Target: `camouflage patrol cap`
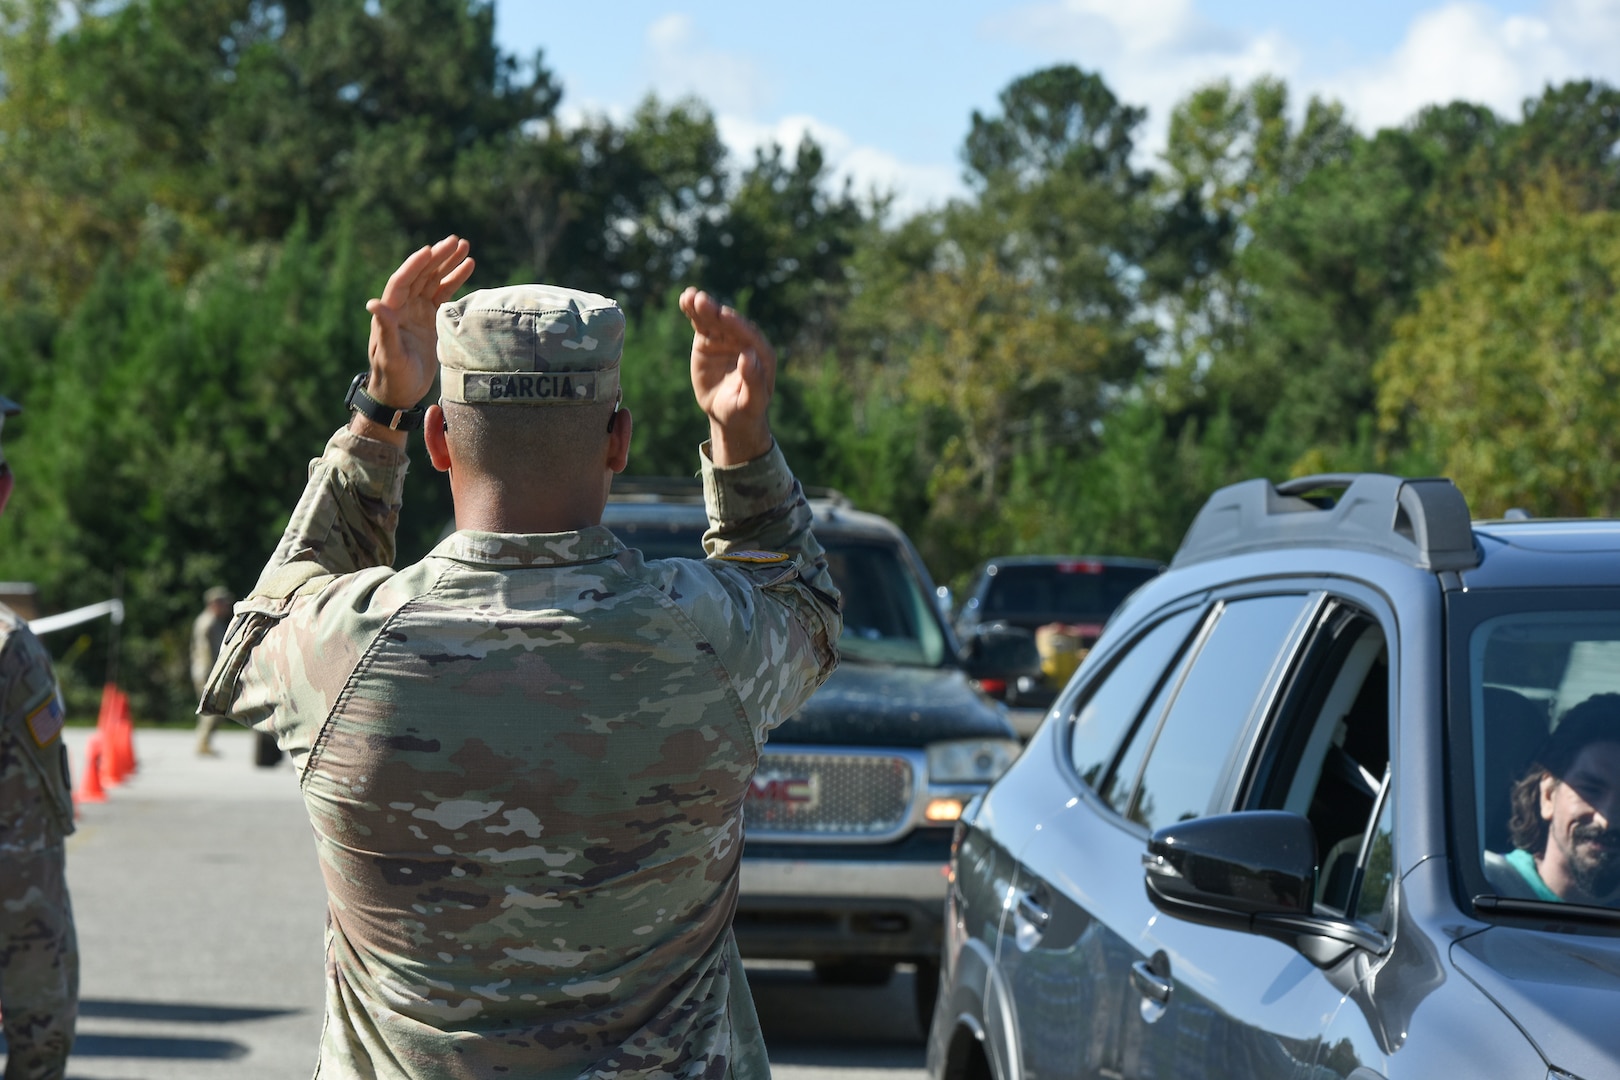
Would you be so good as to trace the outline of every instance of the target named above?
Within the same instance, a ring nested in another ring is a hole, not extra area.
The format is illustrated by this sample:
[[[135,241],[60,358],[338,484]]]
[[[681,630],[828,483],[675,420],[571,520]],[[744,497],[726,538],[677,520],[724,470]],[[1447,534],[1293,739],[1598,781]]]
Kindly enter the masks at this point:
[[[438,308],[437,323],[442,399],[459,403],[538,405],[608,403],[617,400],[625,318],[615,301],[605,296],[553,286],[533,284],[476,291]]]

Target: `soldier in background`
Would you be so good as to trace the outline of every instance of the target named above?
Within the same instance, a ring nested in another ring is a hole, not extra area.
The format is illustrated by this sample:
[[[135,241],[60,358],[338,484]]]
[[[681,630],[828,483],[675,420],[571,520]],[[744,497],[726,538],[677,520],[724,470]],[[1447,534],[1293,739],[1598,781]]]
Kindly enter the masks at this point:
[[[61,1080],[72,1043],[78,1005],[78,956],[74,923],[65,878],[65,839],[74,829],[67,753],[61,737],[65,711],[46,650],[12,609],[0,604],[0,1011],[9,1052],[3,1080]],[[0,450],[0,512],[11,493],[14,478]],[[21,410],[13,401],[0,396],[0,423]]]
[[[216,586],[207,590],[204,597],[205,607],[193,623],[190,651],[190,671],[195,691],[200,699],[207,684],[208,676],[219,654],[230,618],[234,597],[227,588]],[[213,734],[222,718],[215,713],[203,712],[199,714],[196,738],[196,753],[200,756],[218,756],[212,745]]]
[[[627,466],[632,421],[618,394],[624,316],[609,298],[541,285],[482,291],[445,304],[472,272],[466,243],[453,237],[410,255],[373,302],[369,368],[350,385],[351,423],[331,437],[272,559],[233,623],[201,706],[276,734],[298,769],[329,896],[327,1001],[318,1072],[322,1078],[657,1077],[768,1079],[768,1063],[730,924],[738,896],[743,801],[768,729],[796,710],[833,669],[842,617],[807,504],[772,437],[767,415],[776,370],[772,349],[747,320],[691,288],[680,301],[695,330],[690,377],[712,434],[700,455],[709,519],[705,560],[645,560],[600,524],[612,477]],[[391,570],[409,430],[422,423],[429,460],[449,477],[458,529],[417,565]],[[440,374],[440,403],[417,410]]]

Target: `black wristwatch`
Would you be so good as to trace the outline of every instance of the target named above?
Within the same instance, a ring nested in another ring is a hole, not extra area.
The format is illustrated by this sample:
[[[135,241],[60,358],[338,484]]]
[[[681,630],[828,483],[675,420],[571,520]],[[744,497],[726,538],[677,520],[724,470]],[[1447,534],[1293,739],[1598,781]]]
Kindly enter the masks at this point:
[[[358,412],[375,422],[393,430],[410,431],[421,428],[426,410],[420,406],[404,409],[387,406],[375,400],[365,390],[369,377],[369,370],[356,374],[345,398],[345,405],[350,409]]]

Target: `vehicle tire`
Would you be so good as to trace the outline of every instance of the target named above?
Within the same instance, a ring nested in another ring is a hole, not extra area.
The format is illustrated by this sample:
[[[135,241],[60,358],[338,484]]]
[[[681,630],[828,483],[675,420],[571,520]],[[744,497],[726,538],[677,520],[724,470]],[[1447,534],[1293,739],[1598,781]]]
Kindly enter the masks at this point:
[[[916,964],[916,972],[914,982],[914,1000],[919,1028],[926,1040],[929,1035],[940,986],[941,970],[939,962],[934,960],[918,960]]]
[[[254,764],[259,767],[272,767],[279,763],[282,753],[276,742],[274,736],[259,732],[254,732]]]
[[[814,969],[818,981],[826,984],[850,986],[881,986],[886,984],[893,974],[894,962],[880,959],[859,958],[815,962]]]

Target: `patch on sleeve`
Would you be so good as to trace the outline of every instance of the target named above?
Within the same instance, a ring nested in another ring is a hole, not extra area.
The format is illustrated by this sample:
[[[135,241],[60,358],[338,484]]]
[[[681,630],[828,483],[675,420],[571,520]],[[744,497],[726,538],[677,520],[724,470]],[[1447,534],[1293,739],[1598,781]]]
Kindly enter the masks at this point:
[[[733,551],[714,556],[714,558],[723,560],[743,563],[760,564],[769,564],[785,562],[791,559],[790,554],[761,551]]]
[[[27,715],[26,722],[32,736],[38,746],[42,748],[48,745],[60,735],[65,721],[65,710],[59,693],[54,693]]]

